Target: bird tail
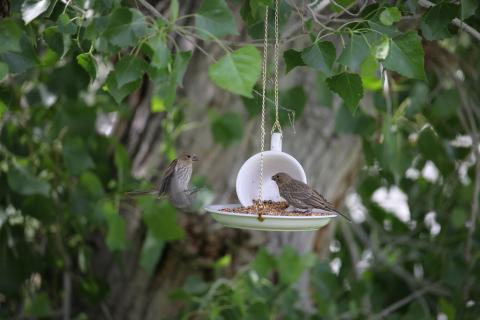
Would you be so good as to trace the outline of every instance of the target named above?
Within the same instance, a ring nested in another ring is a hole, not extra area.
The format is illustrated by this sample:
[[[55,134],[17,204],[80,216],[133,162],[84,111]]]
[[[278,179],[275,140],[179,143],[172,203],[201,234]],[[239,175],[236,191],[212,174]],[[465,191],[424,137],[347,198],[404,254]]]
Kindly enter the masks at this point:
[[[346,215],[340,212],[335,209],[332,210],[332,211],[346,219],[347,221],[351,223],[352,222],[351,218],[350,218]]]
[[[146,195],[157,195],[158,193],[158,191],[156,190],[135,190],[127,192],[126,191],[126,196],[130,197],[134,197]]]

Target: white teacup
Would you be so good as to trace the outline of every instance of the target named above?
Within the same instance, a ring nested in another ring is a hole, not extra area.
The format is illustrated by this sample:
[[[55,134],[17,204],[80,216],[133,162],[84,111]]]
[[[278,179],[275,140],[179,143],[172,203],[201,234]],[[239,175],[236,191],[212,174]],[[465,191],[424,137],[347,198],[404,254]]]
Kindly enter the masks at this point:
[[[276,183],[272,180],[272,176],[280,172],[285,172],[295,179],[302,181],[306,183],[306,175],[300,163],[292,156],[282,151],[282,134],[278,133],[273,133],[271,139],[271,150],[264,152],[263,179],[263,200],[282,201]],[[236,181],[236,191],[238,199],[243,206],[249,206],[253,204],[253,200],[258,198],[260,174],[260,169],[261,153],[257,153],[248,159],[239,170]]]

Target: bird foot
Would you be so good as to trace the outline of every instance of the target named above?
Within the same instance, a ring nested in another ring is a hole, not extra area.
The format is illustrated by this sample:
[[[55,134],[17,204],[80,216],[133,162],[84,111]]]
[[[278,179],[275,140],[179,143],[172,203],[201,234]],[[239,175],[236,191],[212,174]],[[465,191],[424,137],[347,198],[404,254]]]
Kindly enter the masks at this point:
[[[190,188],[192,189],[188,189],[184,191],[187,195],[191,195],[198,192],[204,188]]]

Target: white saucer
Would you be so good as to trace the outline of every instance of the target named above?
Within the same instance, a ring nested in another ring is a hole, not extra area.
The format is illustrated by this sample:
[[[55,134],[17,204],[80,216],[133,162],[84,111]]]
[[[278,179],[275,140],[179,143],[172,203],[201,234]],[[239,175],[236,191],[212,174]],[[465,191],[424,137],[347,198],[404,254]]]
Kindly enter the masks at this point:
[[[284,216],[262,215],[264,219],[262,222],[257,219],[257,215],[240,213],[234,213],[222,211],[220,209],[229,208],[238,208],[242,206],[239,204],[225,204],[223,205],[212,205],[205,207],[205,210],[211,213],[213,218],[218,222],[227,227],[255,230],[272,231],[312,231],[317,230],[329,223],[332,218],[337,218],[336,214],[313,216]]]

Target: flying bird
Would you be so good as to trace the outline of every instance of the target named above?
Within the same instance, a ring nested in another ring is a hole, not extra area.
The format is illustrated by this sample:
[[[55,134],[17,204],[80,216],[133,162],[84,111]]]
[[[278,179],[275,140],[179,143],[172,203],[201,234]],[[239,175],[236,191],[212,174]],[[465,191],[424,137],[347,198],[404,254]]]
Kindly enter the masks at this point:
[[[351,222],[350,218],[336,210],[331,203],[326,200],[321,194],[306,184],[291,177],[287,173],[281,172],[272,176],[272,180],[276,182],[281,196],[285,199],[290,206],[300,209],[308,210],[315,209],[320,209],[327,212],[333,212],[343,217]]]
[[[192,190],[188,188],[193,169],[193,162],[198,160],[198,158],[194,153],[184,152],[179,157],[172,161],[163,174],[160,184],[158,189],[142,191],[135,191],[127,192],[127,196],[153,195],[157,197],[167,196],[170,200],[172,204],[178,208],[183,208],[187,207],[192,203],[191,198]]]

